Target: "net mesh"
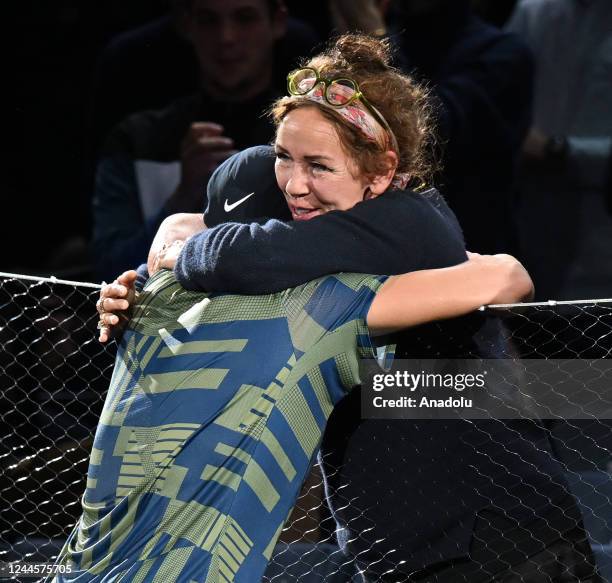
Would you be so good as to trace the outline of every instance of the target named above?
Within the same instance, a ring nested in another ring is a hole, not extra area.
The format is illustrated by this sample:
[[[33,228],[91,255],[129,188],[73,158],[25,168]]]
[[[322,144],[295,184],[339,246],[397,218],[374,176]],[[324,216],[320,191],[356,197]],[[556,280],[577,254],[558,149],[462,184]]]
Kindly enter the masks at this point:
[[[97,340],[95,304],[99,291],[97,286],[0,275],[0,456],[3,479],[0,483],[0,561],[53,561],[81,513],[80,499],[84,490],[88,460],[98,419],[113,368],[116,345],[102,346]],[[338,540],[343,540],[325,500],[322,464],[330,482],[334,482],[335,455],[326,451],[306,480],[292,514],[286,522],[263,580],[272,582],[315,581],[340,582],[361,581],[353,555],[339,549]],[[561,461],[569,488],[577,500],[601,574],[612,572],[612,424],[606,419],[549,421],[547,427],[555,455]],[[502,312],[506,333],[515,353],[525,358],[610,358],[612,347],[612,304],[606,302],[508,307]],[[335,483],[335,511],[341,515],[344,508],[351,508],[350,517],[358,527],[357,537],[368,541],[367,531],[373,529],[377,519],[356,495],[347,495]],[[376,460],[360,460],[361,471],[376,482]],[[381,486],[390,491],[395,485],[387,483]],[[423,460],[425,468],[436,460]],[[452,543],[452,529],[446,535]],[[386,574],[393,575],[393,565]]]

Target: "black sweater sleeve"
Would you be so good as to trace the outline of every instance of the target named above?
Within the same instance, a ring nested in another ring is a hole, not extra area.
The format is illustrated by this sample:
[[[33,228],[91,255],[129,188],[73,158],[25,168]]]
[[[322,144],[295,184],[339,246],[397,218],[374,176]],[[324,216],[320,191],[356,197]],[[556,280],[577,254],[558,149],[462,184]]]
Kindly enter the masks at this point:
[[[428,195],[397,191],[359,204],[349,211],[335,211],[309,221],[299,222],[286,222],[271,220],[263,224],[226,223],[204,231],[188,240],[177,262],[175,272],[180,283],[187,289],[200,289],[248,294],[270,293],[295,286],[330,273],[347,272],[382,274],[397,274],[421,269],[447,266],[463,262],[466,257],[461,233],[454,216],[437,193]]]

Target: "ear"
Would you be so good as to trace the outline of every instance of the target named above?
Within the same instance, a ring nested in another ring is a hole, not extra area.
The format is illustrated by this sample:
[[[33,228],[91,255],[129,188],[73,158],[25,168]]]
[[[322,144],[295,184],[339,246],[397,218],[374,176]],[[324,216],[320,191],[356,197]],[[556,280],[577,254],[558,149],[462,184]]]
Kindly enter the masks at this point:
[[[389,187],[393,179],[398,163],[397,155],[394,151],[390,150],[385,153],[387,170],[384,174],[376,175],[367,180],[366,184],[368,192],[366,194],[365,199],[374,198],[384,193]]]
[[[278,40],[282,38],[286,34],[287,30],[287,25],[288,11],[286,6],[284,0],[279,0],[277,8],[274,12],[272,19],[273,32],[274,40]]]

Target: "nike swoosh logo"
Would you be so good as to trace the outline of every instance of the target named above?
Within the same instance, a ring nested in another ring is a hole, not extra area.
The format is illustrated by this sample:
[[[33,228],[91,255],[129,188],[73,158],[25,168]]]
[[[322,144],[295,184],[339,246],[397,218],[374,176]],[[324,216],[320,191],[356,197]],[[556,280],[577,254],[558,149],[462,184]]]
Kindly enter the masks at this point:
[[[225,212],[230,212],[241,204],[256,193],[252,192],[239,200],[231,204],[230,205],[227,199],[226,199],[224,204],[224,208]]]

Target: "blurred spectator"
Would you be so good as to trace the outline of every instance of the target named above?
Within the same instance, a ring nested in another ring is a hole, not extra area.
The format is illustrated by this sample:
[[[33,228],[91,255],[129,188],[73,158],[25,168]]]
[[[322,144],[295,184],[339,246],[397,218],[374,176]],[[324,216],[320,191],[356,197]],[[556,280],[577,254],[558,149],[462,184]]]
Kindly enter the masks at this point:
[[[605,192],[612,147],[612,111],[610,99],[612,92],[612,3],[608,0],[520,0],[507,28],[521,34],[534,51],[536,60],[535,104],[533,125],[524,146],[525,163],[522,178],[521,232],[526,262],[535,281],[537,299],[574,299],[610,297],[612,293],[612,216]]]
[[[195,93],[199,89],[200,66],[185,27],[189,26],[188,8],[191,0],[169,0],[170,6],[168,13],[139,27],[124,32],[112,39],[100,56],[94,76],[90,126],[93,148],[95,152],[113,127],[131,113],[152,109],[161,109],[177,98]],[[293,54],[301,48],[309,53],[315,40],[312,29],[299,20],[289,17],[287,21],[287,35],[290,39]],[[279,50],[277,57],[283,58],[283,51]],[[280,40],[281,48],[289,41]],[[275,0],[267,0],[272,7]],[[286,67],[293,65],[290,59]]]
[[[439,135],[443,149],[443,174],[440,179],[440,189],[455,212],[464,230],[467,248],[482,253],[517,252],[517,231],[515,217],[515,176],[520,147],[530,123],[532,83],[532,60],[529,50],[515,35],[503,32],[485,23],[472,13],[469,0],[403,0],[392,3],[386,18],[391,36],[399,48],[399,66],[423,81],[428,82],[439,102]]]
[[[210,175],[219,164],[237,150],[270,141],[273,128],[263,113],[272,100],[285,93],[287,73],[299,56],[307,55],[316,42],[314,34],[306,35],[304,26],[296,26],[286,35],[286,9],[280,0],[191,0],[185,8],[183,30],[193,46],[199,66],[200,90],[197,94],[179,99],[162,111],[140,112],[129,117],[113,130],[98,160],[94,199],[94,254],[99,277],[108,279],[145,261],[149,246],[161,221],[173,212],[196,212],[204,209],[206,184]]]

